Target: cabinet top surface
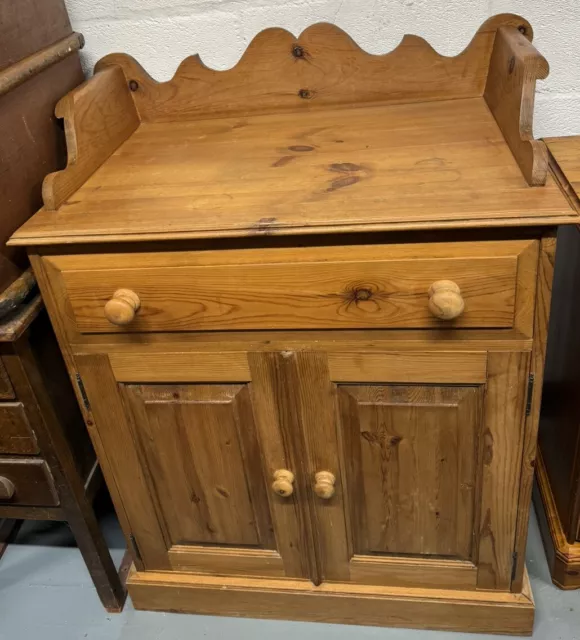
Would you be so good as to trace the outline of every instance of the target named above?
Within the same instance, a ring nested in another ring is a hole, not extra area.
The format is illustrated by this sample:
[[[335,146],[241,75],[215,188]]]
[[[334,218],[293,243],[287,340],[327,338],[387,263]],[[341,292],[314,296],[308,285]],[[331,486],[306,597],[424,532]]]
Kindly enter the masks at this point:
[[[549,138],[545,140],[551,155],[552,163],[557,169],[556,173],[562,181],[564,189],[568,192],[572,204],[580,213],[580,136],[563,137]]]
[[[71,242],[105,242],[206,237],[437,228],[487,227],[571,223],[578,219],[550,174],[544,187],[528,186],[489,108],[481,97],[410,104],[354,107],[176,122],[143,123],[58,211],[42,210],[16,233],[11,244],[57,244]]]

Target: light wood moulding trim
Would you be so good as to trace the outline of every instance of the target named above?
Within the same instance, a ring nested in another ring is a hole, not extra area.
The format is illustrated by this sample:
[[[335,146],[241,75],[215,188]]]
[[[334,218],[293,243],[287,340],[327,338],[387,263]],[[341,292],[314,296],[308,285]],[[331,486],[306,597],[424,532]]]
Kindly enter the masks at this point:
[[[117,149],[139,127],[139,118],[121,68],[111,68],[98,73],[59,101],[55,110],[56,117],[64,119],[64,123],[68,157],[67,168],[50,174],[44,180],[42,191],[45,209],[55,210],[81,187],[86,181]]]
[[[496,31],[503,26],[523,29],[531,36],[532,30],[527,20],[512,14],[503,14],[489,18],[478,30],[465,50],[455,57],[439,55],[424,39],[414,35],[406,35],[396,49],[383,55],[373,55],[364,51],[343,31],[335,25],[323,23],[310,26],[297,37],[285,30],[277,28],[265,29],[254,38],[237,64],[229,70],[217,71],[207,68],[198,55],[183,60],[171,81],[159,83],[152,79],[136,60],[125,54],[108,55],[97,63],[96,71],[118,66],[135,88],[133,95],[140,117],[145,122],[187,120],[234,115],[239,116],[276,111],[309,110],[364,103],[390,104],[474,97],[483,95]]]
[[[173,570],[202,574],[221,575],[246,575],[250,574],[274,577],[284,577],[285,573],[282,559],[279,553],[273,550],[236,548],[229,549],[205,547],[189,545],[173,545],[168,553],[170,564]],[[256,569],[257,561],[261,563],[259,569]]]
[[[528,580],[521,593],[394,587],[323,582],[319,587],[305,580],[199,576],[174,572],[132,572],[128,578],[128,587],[135,608],[144,610],[171,611],[273,619],[287,619],[336,623],[509,634],[514,635],[530,635],[533,627],[534,607]]]
[[[75,32],[51,45],[42,49],[27,57],[17,62],[0,72],[0,96],[9,92],[46,69],[71,55],[84,47],[84,38],[82,34]]]
[[[331,379],[336,382],[348,383],[381,382],[451,384],[482,384],[486,382],[487,372],[487,356],[486,352],[474,353],[457,351],[449,352],[417,353],[413,352],[358,353],[329,353],[328,360]]]
[[[210,353],[191,352],[175,353],[153,353],[146,351],[133,353],[121,352],[114,352],[109,355],[110,363],[116,380],[120,382],[131,382],[168,383],[189,382],[193,379],[206,382],[248,382],[251,378],[246,352]]]
[[[533,139],[533,116],[536,81],[544,79],[548,76],[549,66],[545,58],[535,49],[526,33],[513,26],[499,26],[495,38],[484,97],[527,182],[534,187],[546,184],[548,168],[548,152],[544,142]]]
[[[371,557],[355,554],[351,559],[349,565],[351,578],[354,582],[379,585],[389,585],[403,587],[415,587],[419,585],[430,588],[457,589],[475,589],[477,580],[477,568],[473,563],[466,561],[435,559],[389,558]]]

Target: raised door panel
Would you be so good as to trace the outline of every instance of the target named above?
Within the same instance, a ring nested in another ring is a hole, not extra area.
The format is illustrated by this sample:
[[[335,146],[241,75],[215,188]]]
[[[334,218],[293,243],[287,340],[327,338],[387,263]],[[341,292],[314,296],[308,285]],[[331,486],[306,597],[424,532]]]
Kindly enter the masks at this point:
[[[156,385],[131,384],[121,387],[148,472],[149,480],[165,532],[170,563],[174,568],[204,573],[241,573],[259,575],[283,575],[282,559],[275,551],[275,545],[248,386],[220,384]]]
[[[478,443],[480,438],[483,387],[396,386],[392,385],[338,386],[341,436],[347,452],[345,481],[350,499],[350,514],[354,554],[378,554],[431,556],[468,560],[472,557]]]

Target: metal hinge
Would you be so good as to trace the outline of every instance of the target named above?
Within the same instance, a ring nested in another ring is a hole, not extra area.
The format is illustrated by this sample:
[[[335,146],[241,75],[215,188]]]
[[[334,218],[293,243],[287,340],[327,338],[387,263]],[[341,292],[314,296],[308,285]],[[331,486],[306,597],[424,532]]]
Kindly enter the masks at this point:
[[[88,397],[81,378],[77,372],[76,376],[76,380],[83,403],[86,410],[90,412],[90,405]]]
[[[518,561],[518,553],[516,552],[515,551],[512,555],[513,562],[512,567],[511,581],[513,582],[515,580],[517,571]]]
[[[532,401],[534,386],[534,381],[535,377],[534,374],[530,374],[528,380],[527,397],[525,411],[525,415],[527,416],[531,415]]]
[[[134,559],[139,560],[137,561],[142,562],[142,557],[137,543],[135,538],[133,534],[132,533],[129,537],[130,544],[131,544],[134,557]]]

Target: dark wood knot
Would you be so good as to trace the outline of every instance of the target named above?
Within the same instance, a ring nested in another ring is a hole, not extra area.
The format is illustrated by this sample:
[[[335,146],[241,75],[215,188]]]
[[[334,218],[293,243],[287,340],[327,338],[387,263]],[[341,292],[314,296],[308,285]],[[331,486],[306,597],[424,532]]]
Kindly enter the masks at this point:
[[[303,47],[297,44],[293,46],[292,51],[292,55],[296,58],[304,58],[305,56],[305,52]]]
[[[311,99],[313,96],[312,92],[308,89],[300,89],[298,92],[298,96],[303,99]]]
[[[372,292],[370,289],[366,288],[361,288],[359,289],[355,289],[354,292],[354,300],[357,301],[364,301],[369,300],[372,296]]]
[[[511,56],[508,63],[508,73],[510,76],[513,72],[515,67],[515,56]]]

